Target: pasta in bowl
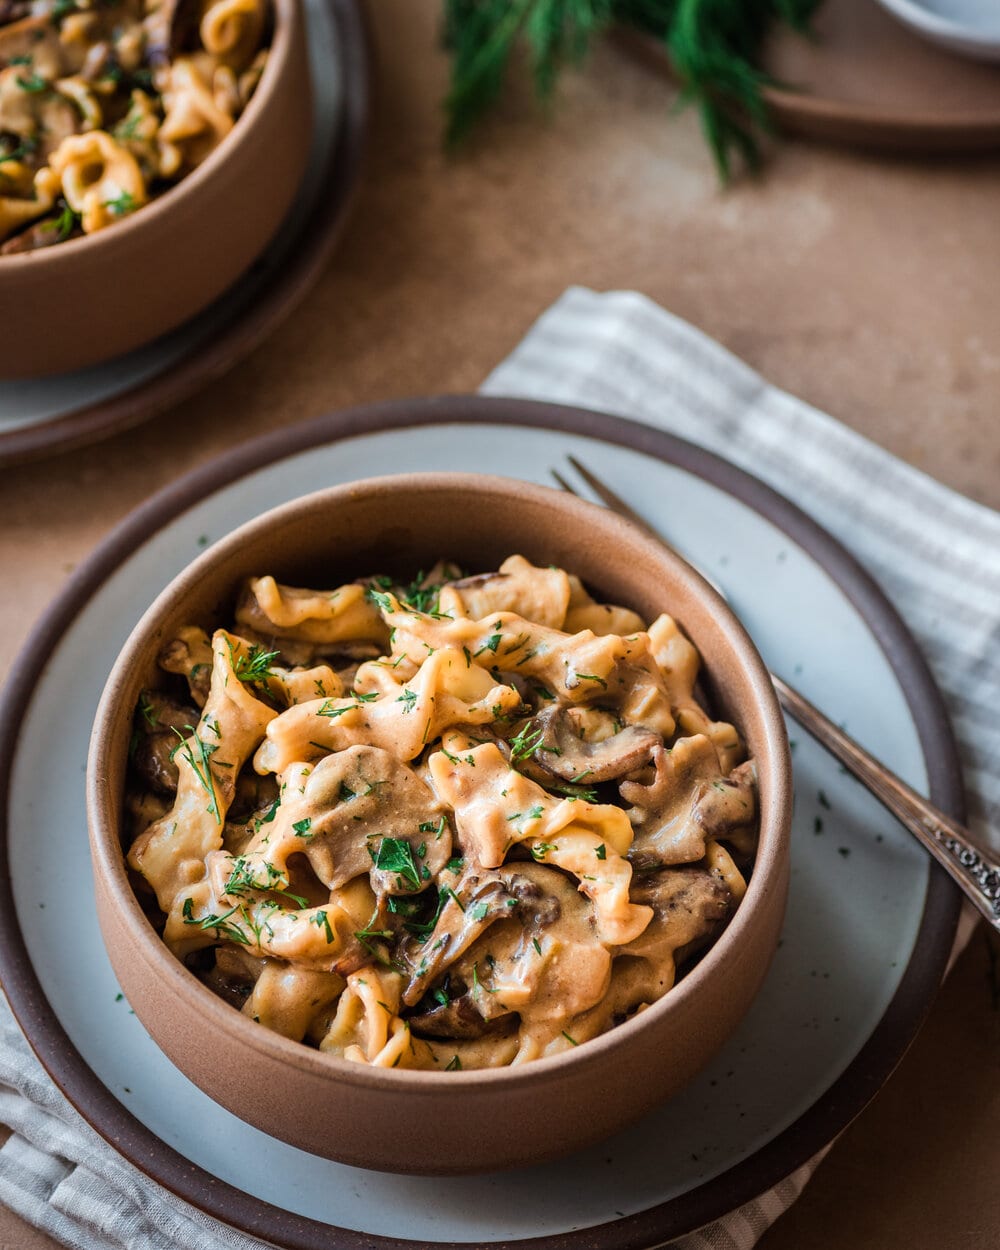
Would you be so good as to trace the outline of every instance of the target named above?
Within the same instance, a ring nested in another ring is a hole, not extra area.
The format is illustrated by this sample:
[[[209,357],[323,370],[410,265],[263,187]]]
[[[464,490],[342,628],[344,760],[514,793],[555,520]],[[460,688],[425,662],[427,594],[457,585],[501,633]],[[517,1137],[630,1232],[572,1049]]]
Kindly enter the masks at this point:
[[[308,1149],[362,1165],[413,1171],[470,1171],[553,1154],[606,1133],[679,1086],[717,1047],[749,1004],[778,935],[787,870],[787,749],[762,667],[740,629],[696,575],[617,518],[548,490],[486,478],[416,475],[334,490],[279,510],[214,547],[151,609],[116,668],[95,727],[90,807],[101,919],[123,990],[165,1051],[211,1095],[252,1121],[262,1108],[205,1065],[191,1023],[276,1092],[268,1130]],[[709,714],[695,695],[698,655],[678,620],[703,644]],[[458,564],[409,579],[448,538]],[[472,1124],[483,1113],[511,1128],[482,1140]],[[460,506],[471,522],[457,541],[449,520]],[[428,1098],[444,1119],[428,1135]],[[504,538],[527,554],[500,557]],[[588,1107],[596,1079],[609,1096]],[[328,581],[334,566],[357,576]]]
[[[23,314],[0,345],[0,378],[64,371],[122,353],[163,333],[200,310],[232,283],[270,240],[292,202],[305,166],[312,125],[304,36],[298,0],[9,0],[0,6],[0,284]],[[115,299],[94,299],[113,282]]]

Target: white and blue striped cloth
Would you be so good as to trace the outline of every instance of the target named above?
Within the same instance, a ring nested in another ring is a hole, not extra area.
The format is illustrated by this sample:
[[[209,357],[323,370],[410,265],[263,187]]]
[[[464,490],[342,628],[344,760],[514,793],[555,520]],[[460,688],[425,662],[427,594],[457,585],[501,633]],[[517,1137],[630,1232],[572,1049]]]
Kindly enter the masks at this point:
[[[923,647],[948,703],[963,757],[973,830],[996,847],[1000,838],[1000,569],[1000,514],[959,496],[808,405],[778,390],[713,341],[634,292],[596,293],[574,287],[541,317],[512,355],[491,374],[482,389],[489,394],[528,397],[599,409],[650,423],[728,457],[801,506],[847,546],[883,585]],[[261,1250],[262,1244],[193,1210],[150,1181],[99,1139],[49,1082],[0,999],[0,1120],[14,1131],[0,1151],[0,1200],[64,1244],[82,1250]],[[817,1157],[768,1193],[677,1244],[677,1250],[749,1250],[777,1217],[793,1203],[822,1157]]]

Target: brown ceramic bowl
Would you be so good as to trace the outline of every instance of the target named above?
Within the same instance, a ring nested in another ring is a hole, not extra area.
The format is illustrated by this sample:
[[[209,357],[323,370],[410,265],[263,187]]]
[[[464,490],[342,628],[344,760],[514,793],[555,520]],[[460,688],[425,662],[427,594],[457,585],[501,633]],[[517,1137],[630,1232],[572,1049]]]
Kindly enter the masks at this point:
[[[0,257],[0,381],[60,373],[103,362],[154,340],[206,308],[252,264],[276,233],[297,192],[304,172],[312,133],[312,112],[302,0],[272,0],[274,27],[269,57],[258,88],[230,134],[202,164],[169,190],[123,220],[96,233],[32,252]]]
[[[245,524],[195,560],[160,596],[136,627],[113,669],[97,715],[89,760],[88,806],[99,918],[113,967],[132,1008],[170,1059],[207,1094],[237,1115],[301,1149],[352,1164],[381,1170],[443,1174],[492,1170],[555,1157],[608,1135],[679,1089],[719,1048],[751,1005],[776,947],[787,891],[792,774],[784,725],[766,669],[743,628],[716,592],[684,562],[614,514],[554,490],[500,478],[466,474],[417,474],[373,479],[312,494]],[[167,950],[139,907],[126,874],[121,837],[122,798],[133,712],[142,688],[157,682],[156,654],[178,626],[194,622],[210,627],[230,619],[241,580],[265,570],[292,584],[321,586],[377,571],[409,575],[444,554],[473,570],[488,570],[513,552],[574,570],[599,597],[628,605],[650,620],[664,610],[675,615],[702,654],[704,686],[714,711],[738,725],[758,763],[761,806],[760,846],[746,896],[717,942],[665,997],[627,1023],[569,1052],[513,1068],[448,1073],[376,1069],[331,1057],[258,1026],[210,992]]]

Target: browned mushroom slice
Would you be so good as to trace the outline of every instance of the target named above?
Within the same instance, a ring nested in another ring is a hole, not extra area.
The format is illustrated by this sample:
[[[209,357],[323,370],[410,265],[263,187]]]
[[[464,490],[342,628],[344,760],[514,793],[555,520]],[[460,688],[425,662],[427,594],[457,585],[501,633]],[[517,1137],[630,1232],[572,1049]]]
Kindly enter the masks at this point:
[[[706,787],[702,787],[695,804],[695,816],[709,837],[737,842],[739,851],[750,853],[756,840],[754,831],[757,811],[757,782],[755,761],[748,760],[732,771],[728,777],[714,780]]]
[[[249,955],[246,951],[228,944],[222,944],[214,950],[214,966],[199,975],[205,985],[230,1005],[240,1009],[250,996],[266,962],[263,958]]]
[[[422,998],[427,988],[444,969],[458,958],[497,920],[510,916],[519,902],[498,872],[477,867],[442,874],[440,893],[443,904],[432,931],[425,940],[411,939],[404,944],[403,955],[414,971],[403,995],[403,1003],[411,1007]]]
[[[304,850],[313,870],[328,889],[337,889],[360,874],[369,873],[376,896],[418,893],[443,869],[451,855],[451,832],[437,798],[413,770],[380,747],[356,745],[322,758],[307,776],[301,797],[294,799],[294,827],[305,840]]]
[[[515,1013],[503,1012],[491,1018],[482,1015],[467,987],[450,985],[450,991],[459,990],[457,996],[409,1017],[408,1022],[414,1033],[419,1036],[439,1039],[470,1040],[490,1036],[502,1036],[517,1029],[517,1019]]]
[[[669,970],[671,983],[673,967],[708,941],[725,925],[734,907],[733,895],[716,874],[694,865],[664,870],[635,878],[631,892],[634,900],[653,908],[653,918],[642,934],[626,946],[619,948],[621,953],[639,956]]]
[[[9,239],[0,248],[0,255],[8,255],[21,254],[45,248],[82,235],[82,231],[77,224],[64,232],[59,217],[50,217],[35,224]]]
[[[516,903],[448,965],[449,989],[460,988],[453,1014],[464,1022],[465,1036],[476,1027],[471,1015],[472,1008],[486,1024],[515,1014],[521,1017],[522,1034],[549,1036],[566,1015],[575,1015],[592,1007],[605,993],[610,978],[611,956],[598,935],[592,906],[565,874],[542,865],[518,863],[502,867],[498,872]],[[443,983],[436,988],[449,995]]]
[[[0,26],[5,26],[19,21],[29,16],[32,8],[32,0],[0,0]]]
[[[637,832],[628,856],[638,871],[698,860],[705,854],[705,838],[720,837],[738,840],[740,851],[751,853],[753,837],[742,837],[752,827],[756,814],[754,765],[749,761],[724,779],[719,772],[717,751],[709,739],[702,734],[678,740],[670,751],[660,750],[654,754],[655,775],[647,785],[634,780],[621,783],[622,798],[635,804],[628,814]]]
[[[204,630],[194,626],[180,628],[175,637],[164,646],[158,658],[159,666],[166,671],[184,676],[187,680],[191,696],[199,707],[203,707],[210,689],[214,656],[210,638]]]
[[[629,858],[637,868],[695,861],[705,855],[705,829],[697,818],[696,801],[704,786],[720,779],[717,752],[704,734],[678,740],[670,750],[661,748],[654,752],[654,775],[648,783],[633,780],[623,782],[620,787],[622,799],[635,805],[627,813],[637,833],[629,853]]]
[[[638,726],[628,726],[599,741],[588,741],[580,735],[577,725],[577,711],[559,702],[541,709],[529,728],[540,736],[533,752],[534,759],[545,771],[569,782],[580,782],[588,785],[615,779],[633,771],[648,761],[657,748],[662,749],[662,737],[654,731]]]
[[[135,718],[137,736],[131,762],[140,776],[152,790],[167,797],[176,793],[178,772],[174,757],[178,744],[198,722],[199,714],[195,708],[177,702],[160,692],[146,689],[141,695]]]

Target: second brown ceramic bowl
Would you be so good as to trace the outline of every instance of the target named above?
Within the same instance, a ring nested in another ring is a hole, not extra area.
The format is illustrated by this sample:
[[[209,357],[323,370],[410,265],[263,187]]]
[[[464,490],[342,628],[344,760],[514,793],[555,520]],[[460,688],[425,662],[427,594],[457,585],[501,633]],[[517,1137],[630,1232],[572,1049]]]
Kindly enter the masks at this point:
[[[113,669],[95,721],[89,762],[88,807],[99,919],[114,970],[134,1011],[169,1058],[207,1094],[241,1118],[296,1146],[346,1163],[381,1170],[438,1174],[482,1171],[522,1165],[570,1152],[618,1130],[679,1088],[717,1051],[746,1012],[759,987],[777,943],[787,893],[792,774],[784,725],[766,669],[747,634],[718,594],[684,562],[618,516],[565,494],[516,481],[469,474],[418,474],[367,480],[305,497],[242,526],[195,560],[158,598],[135,629]],[[217,998],[171,955],[145,917],[127,879],[122,842],[123,794],[133,713],[142,688],[158,682],[157,654],[178,627],[195,622],[209,628],[230,620],[239,586],[246,577],[268,572],[293,585],[325,586],[375,572],[411,575],[443,555],[474,571],[492,569],[514,552],[576,572],[599,598],[631,606],[649,621],[665,610],[675,616],[701,652],[705,690],[716,714],[738,725],[758,766],[761,819],[759,848],[747,894],[716,943],[667,995],[638,1016],[576,1049],[514,1068],[448,1073],[377,1069],[335,1058],[269,1032]]]
[[[311,89],[301,0],[273,0],[274,28],[268,60],[260,84],[232,131],[204,163],[170,189],[122,221],[96,233],[32,252],[0,257],[0,381],[62,373],[106,361],[154,340],[202,311],[238,279],[272,240],[297,194],[306,165],[312,133]]]

